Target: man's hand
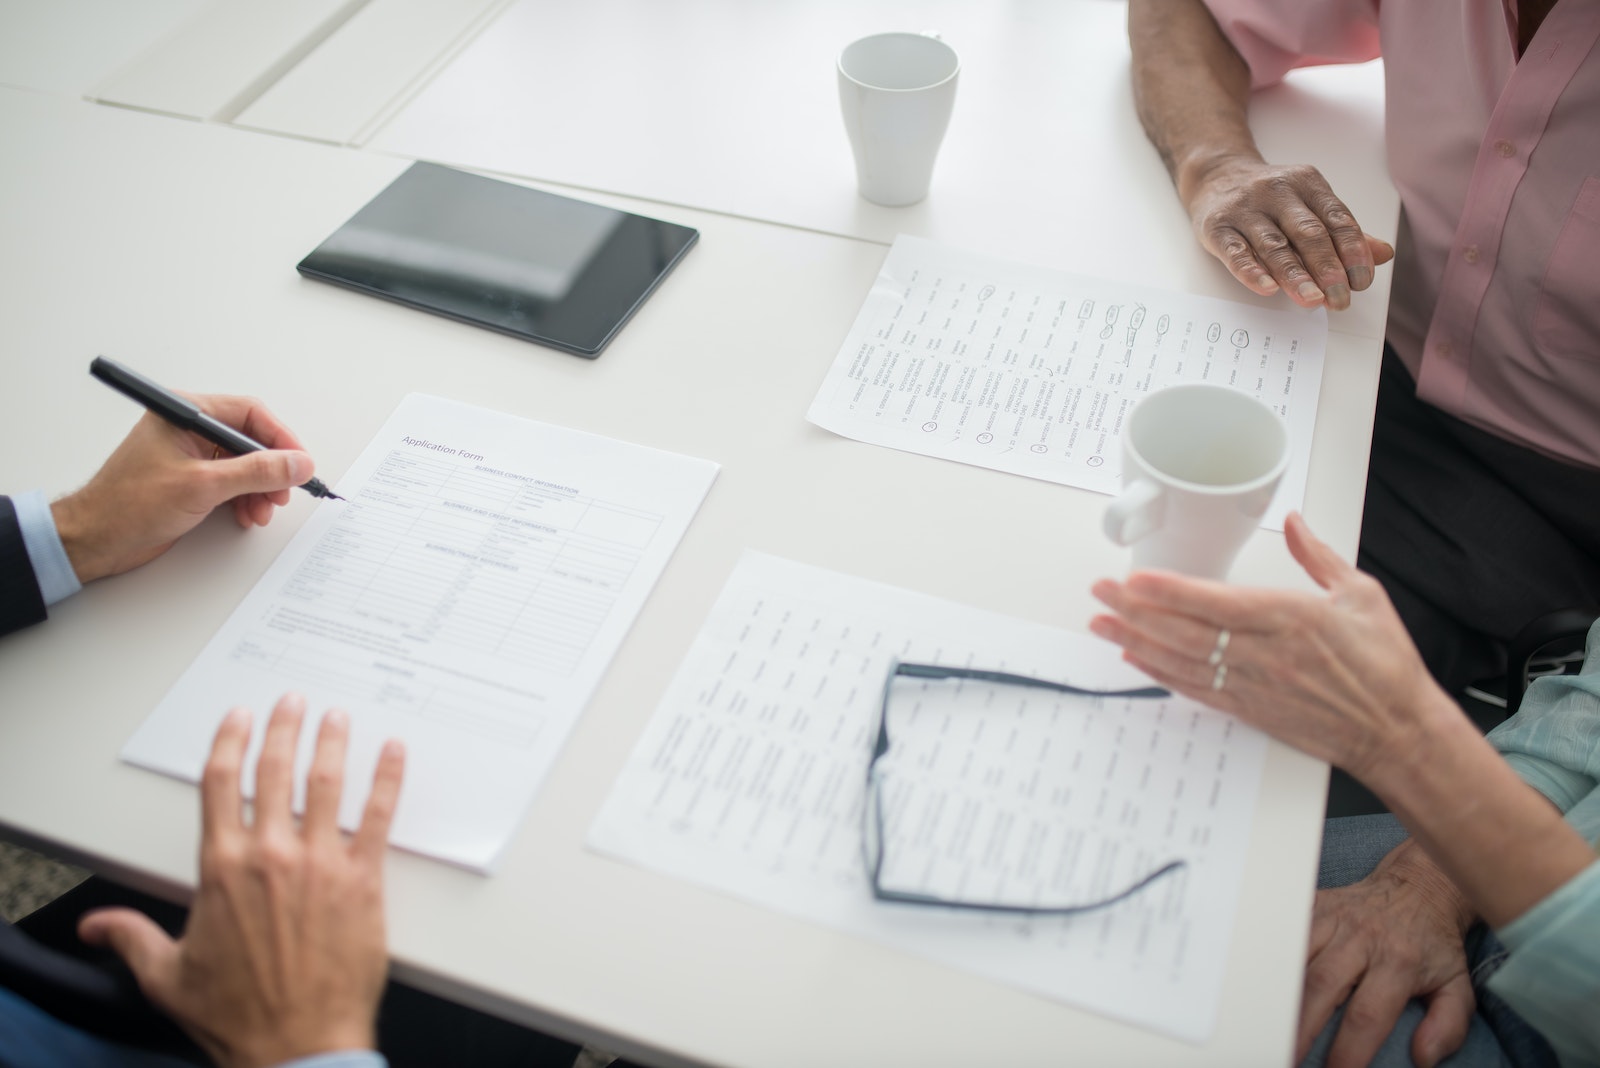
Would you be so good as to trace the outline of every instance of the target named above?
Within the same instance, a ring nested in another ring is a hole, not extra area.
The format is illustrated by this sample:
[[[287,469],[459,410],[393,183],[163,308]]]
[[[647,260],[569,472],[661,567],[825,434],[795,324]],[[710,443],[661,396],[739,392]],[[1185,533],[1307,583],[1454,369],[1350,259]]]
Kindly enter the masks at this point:
[[[241,457],[218,456],[215,446],[147,412],[86,486],[51,505],[54,519],[69,559],[81,583],[123,572],[156,558],[221,504],[231,500],[240,526],[266,525],[276,507],[289,503],[289,489],[311,479],[315,467],[296,437],[256,400],[227,396],[189,396],[207,412],[266,446],[268,450]]]
[[[1199,240],[1241,283],[1260,295],[1271,295],[1281,288],[1301,307],[1349,308],[1352,292],[1369,288],[1376,268],[1392,259],[1395,251],[1388,243],[1363,232],[1350,211],[1314,167],[1269,165],[1253,154],[1238,154],[1183,168],[1177,175],[1180,198],[1188,209]]]
[[[1275,166],[1264,163],[1247,122],[1250,70],[1201,0],[1130,0],[1128,10],[1134,94],[1140,119],[1169,172],[1201,242],[1244,285],[1261,296],[1284,290],[1301,307],[1348,308],[1351,294],[1371,285],[1374,268],[1394,257],[1391,245],[1362,231],[1353,216],[1315,169],[1307,166]]]
[[[1393,1028],[1409,999],[1419,998],[1427,1004],[1427,1013],[1412,1037],[1411,1057],[1422,1068],[1430,1068],[1462,1045],[1476,1005],[1462,941],[1475,916],[1460,892],[1413,841],[1407,841],[1389,854],[1369,877],[1351,886],[1319,892],[1316,897],[1295,1060],[1300,1062],[1341,1003],[1346,1009],[1326,1063],[1332,1068],[1367,1065]]]
[[[231,711],[219,730],[201,782],[203,819],[199,889],[182,938],[175,942],[147,917],[128,909],[103,910],[84,916],[78,933],[89,944],[108,944],[126,960],[150,1001],[171,1015],[223,1068],[258,1068],[321,1052],[373,1047],[375,1010],[387,975],[381,864],[403,774],[403,748],[391,740],[382,751],[360,828],[348,843],[336,827],[348,733],[348,718],[337,709],[324,716],[307,782],[304,820],[298,829],[291,810],[294,756],[306,703],[293,694],[279,701],[266,731],[258,765],[255,819],[247,825],[240,790],[241,767],[250,736],[250,716],[243,708]]]

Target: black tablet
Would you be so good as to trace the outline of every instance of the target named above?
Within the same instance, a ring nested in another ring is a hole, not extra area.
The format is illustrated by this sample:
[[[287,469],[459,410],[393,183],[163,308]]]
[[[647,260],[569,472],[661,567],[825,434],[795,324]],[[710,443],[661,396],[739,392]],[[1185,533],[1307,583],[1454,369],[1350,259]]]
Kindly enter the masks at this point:
[[[590,358],[595,358],[699,237],[694,229],[420,161],[407,170],[297,265],[302,274]]]

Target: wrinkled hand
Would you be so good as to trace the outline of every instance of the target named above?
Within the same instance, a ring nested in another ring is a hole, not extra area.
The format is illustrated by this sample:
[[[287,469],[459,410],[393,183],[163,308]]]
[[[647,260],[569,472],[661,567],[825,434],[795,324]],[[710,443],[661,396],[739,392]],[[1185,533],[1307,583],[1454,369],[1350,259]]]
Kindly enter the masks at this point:
[[[275,507],[288,504],[290,488],[310,480],[315,467],[296,437],[257,401],[237,396],[190,396],[208,413],[267,446],[268,450],[241,457],[212,458],[217,451],[210,443],[147,412],[86,486],[51,505],[56,524],[70,561],[81,583],[126,571],[160,555],[219,505],[231,500],[240,526],[267,525]]]
[[[103,910],[85,915],[78,932],[87,943],[108,944],[128,962],[149,1000],[171,1016],[224,1068],[255,1068],[321,1052],[372,1047],[374,1018],[387,971],[381,867],[403,772],[403,748],[392,740],[383,749],[360,827],[348,843],[336,827],[348,734],[348,718],[336,709],[324,716],[307,782],[304,820],[297,829],[291,809],[295,750],[305,709],[304,699],[291,694],[279,701],[266,731],[258,765],[255,819],[247,825],[240,790],[241,767],[250,736],[249,712],[235,708],[220,727],[201,782],[203,822],[198,892],[182,938],[176,942],[141,913],[126,909]]]
[[[1101,580],[1092,593],[1117,614],[1094,617],[1090,630],[1124,648],[1124,658],[1169,688],[1234,715],[1291,746],[1343,767],[1384,797],[1386,768],[1417,739],[1435,730],[1439,715],[1461,715],[1433,682],[1378,581],[1352,568],[1312,535],[1298,514],[1289,516],[1286,532],[1290,552],[1327,594],[1243,588],[1167,572],[1135,572],[1124,582]],[[1216,668],[1208,661],[1223,627],[1230,630],[1224,686],[1212,689]]]
[[[1316,896],[1295,1061],[1300,1063],[1339,1005],[1347,1005],[1327,1061],[1329,1068],[1367,1065],[1391,1031],[1409,1000],[1419,997],[1428,1007],[1412,1038],[1411,1057],[1418,1066],[1429,1068],[1461,1047],[1476,1006],[1462,941],[1475,916],[1463,896],[1414,841],[1408,841],[1389,854],[1371,875],[1352,886],[1319,892]]]
[[[1375,267],[1391,260],[1395,252],[1389,243],[1365,233],[1319,172],[1310,166],[1276,166],[1251,157],[1233,156],[1215,162],[1179,191],[1202,245],[1228,268],[1235,278],[1259,295],[1272,295],[1281,288],[1300,306],[1310,308],[1325,304],[1336,311],[1349,307],[1352,291],[1366,290],[1373,280]]]

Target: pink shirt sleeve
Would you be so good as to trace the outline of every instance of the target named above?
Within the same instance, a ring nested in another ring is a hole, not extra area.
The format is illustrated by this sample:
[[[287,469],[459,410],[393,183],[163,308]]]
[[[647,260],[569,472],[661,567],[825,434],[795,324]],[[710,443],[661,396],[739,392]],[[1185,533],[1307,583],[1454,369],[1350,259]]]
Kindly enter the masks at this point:
[[[1258,89],[1278,83],[1289,69],[1305,66],[1363,62],[1379,57],[1378,0],[1204,0],[1219,26],[1250,68],[1253,88]]]

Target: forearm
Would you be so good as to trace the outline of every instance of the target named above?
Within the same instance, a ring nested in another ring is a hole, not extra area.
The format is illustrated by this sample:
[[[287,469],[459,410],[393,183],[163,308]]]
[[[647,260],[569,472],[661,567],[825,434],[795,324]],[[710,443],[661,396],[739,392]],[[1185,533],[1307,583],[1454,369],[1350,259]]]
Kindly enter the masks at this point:
[[[1388,745],[1383,764],[1364,776],[1431,857],[1492,927],[1504,926],[1555,891],[1596,859],[1593,849],[1563,819],[1544,797],[1523,782],[1441,691],[1429,694],[1429,708],[1418,720],[1421,729]]]
[[[1220,161],[1238,156],[1261,160],[1246,117],[1251,74],[1243,59],[1228,41],[1201,0],[1129,0],[1129,27],[1135,100],[1141,122],[1163,160],[1186,207],[1205,174]]]

